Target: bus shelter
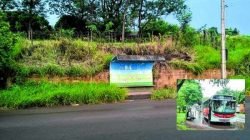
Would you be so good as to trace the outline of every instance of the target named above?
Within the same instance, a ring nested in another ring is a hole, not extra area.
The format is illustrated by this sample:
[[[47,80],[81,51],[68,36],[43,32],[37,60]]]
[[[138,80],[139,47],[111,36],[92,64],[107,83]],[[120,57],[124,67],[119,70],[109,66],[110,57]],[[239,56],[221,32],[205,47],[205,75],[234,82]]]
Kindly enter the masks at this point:
[[[115,84],[120,87],[150,87],[154,86],[153,79],[153,67],[156,61],[165,61],[165,58],[162,56],[156,56],[148,55],[144,56],[136,55],[117,55],[119,56],[114,57],[110,63],[110,82],[111,84]]]

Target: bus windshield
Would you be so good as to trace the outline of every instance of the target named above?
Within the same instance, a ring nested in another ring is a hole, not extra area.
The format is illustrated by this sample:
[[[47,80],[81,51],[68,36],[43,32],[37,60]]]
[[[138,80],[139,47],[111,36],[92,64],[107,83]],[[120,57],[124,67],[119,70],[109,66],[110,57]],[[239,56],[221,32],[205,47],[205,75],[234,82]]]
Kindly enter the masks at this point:
[[[235,105],[235,101],[225,100],[214,100],[213,103],[213,111],[217,112],[218,113],[235,113],[236,110]]]

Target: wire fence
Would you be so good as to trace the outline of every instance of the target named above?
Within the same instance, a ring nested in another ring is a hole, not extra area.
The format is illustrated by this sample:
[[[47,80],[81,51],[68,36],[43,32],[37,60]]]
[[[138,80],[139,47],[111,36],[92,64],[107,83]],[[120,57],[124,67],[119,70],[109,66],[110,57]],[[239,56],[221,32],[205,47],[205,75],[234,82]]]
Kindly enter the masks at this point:
[[[50,39],[67,38],[71,38],[80,39],[86,41],[109,42],[122,42],[122,34],[118,32],[108,32],[98,33],[89,31],[85,32],[80,32],[62,31],[33,31],[32,34],[32,38],[35,39],[43,40]],[[126,32],[124,37],[124,41],[129,42],[136,42],[142,40],[150,40],[149,37],[141,37],[136,33],[132,33]],[[21,32],[22,36],[29,38],[29,37],[28,33],[24,32]]]
[[[58,31],[36,31],[32,32],[32,39],[35,40],[59,39],[61,38],[82,39],[80,40],[91,42],[110,43],[123,42],[121,32],[93,32],[89,31],[83,32],[79,32],[71,30],[62,30]],[[186,46],[182,44],[181,44],[183,40],[185,37],[178,35],[156,35],[150,34],[141,36],[137,33],[126,32],[124,36],[124,42],[142,43],[151,42],[171,42],[172,46],[179,46],[177,45]],[[195,42],[195,44],[204,45],[210,45],[217,49],[220,44],[220,41],[218,35],[210,35],[207,33],[196,33],[196,38],[186,39],[184,43],[191,42]],[[23,32],[22,35],[27,38],[29,37],[28,33]]]

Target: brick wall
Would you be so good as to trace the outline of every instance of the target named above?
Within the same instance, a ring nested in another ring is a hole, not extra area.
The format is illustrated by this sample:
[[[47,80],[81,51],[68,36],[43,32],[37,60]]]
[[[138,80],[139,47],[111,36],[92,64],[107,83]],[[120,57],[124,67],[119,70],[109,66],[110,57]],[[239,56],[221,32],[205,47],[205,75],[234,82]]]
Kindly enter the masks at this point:
[[[220,79],[221,75],[220,73],[220,69],[210,69],[205,71],[200,75],[196,75],[191,72],[179,69],[168,69],[164,67],[160,68],[156,68],[156,72],[154,74],[154,82],[155,88],[172,87],[176,88],[176,83],[177,79]],[[54,76],[56,77],[49,77],[49,76],[42,78],[53,82],[69,82],[71,83],[83,81],[88,82],[92,81],[95,82],[102,82],[109,83],[109,71],[104,71],[92,77],[60,77]],[[35,75],[32,77],[28,79],[37,80],[41,80],[41,78]],[[228,74],[231,75],[234,73],[232,71],[228,71]]]
[[[154,81],[155,85],[155,88],[172,87],[176,87],[177,78],[178,79],[220,79],[221,77],[220,70],[218,69],[212,69],[206,70],[200,75],[196,75],[191,72],[185,71],[186,70],[170,69],[161,69],[156,71],[158,71],[158,72],[155,77]],[[228,71],[228,74],[231,75],[234,73],[232,71]]]

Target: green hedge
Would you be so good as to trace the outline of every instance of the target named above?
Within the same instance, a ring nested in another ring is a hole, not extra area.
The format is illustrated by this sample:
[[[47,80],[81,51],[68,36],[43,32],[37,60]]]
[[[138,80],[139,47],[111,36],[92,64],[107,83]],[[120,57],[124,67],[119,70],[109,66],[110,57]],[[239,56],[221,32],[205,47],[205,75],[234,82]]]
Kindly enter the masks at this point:
[[[121,88],[116,87],[116,86],[103,83],[70,83],[72,84],[66,83],[53,83],[47,82],[41,81],[43,82],[27,82],[22,85],[15,85],[9,89],[0,91],[0,107],[10,108],[14,108],[19,109],[19,108],[38,107],[46,106],[63,105],[67,105],[75,103],[91,104],[115,102],[124,100],[126,96],[126,90]]]

